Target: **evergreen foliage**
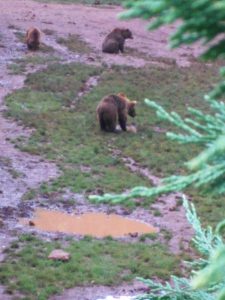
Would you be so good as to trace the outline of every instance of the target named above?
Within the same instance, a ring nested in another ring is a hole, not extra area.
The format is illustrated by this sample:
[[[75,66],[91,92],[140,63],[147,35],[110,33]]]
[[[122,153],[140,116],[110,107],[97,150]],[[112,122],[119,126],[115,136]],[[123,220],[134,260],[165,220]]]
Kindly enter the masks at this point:
[[[195,234],[193,241],[195,246],[203,258],[198,259],[188,264],[192,267],[191,279],[181,278],[172,275],[170,281],[163,284],[149,279],[138,278],[139,280],[146,284],[150,289],[151,293],[140,296],[138,299],[143,300],[156,300],[160,299],[165,300],[211,300],[215,299],[218,292],[222,294],[221,290],[224,284],[221,282],[224,276],[225,260],[225,245],[218,231],[213,232],[212,228],[203,229],[200,221],[197,215],[193,204],[189,204],[186,198],[184,197],[183,202],[186,212],[187,219],[193,227]],[[223,299],[220,295],[220,300]],[[219,266],[219,272],[218,272],[218,264]],[[207,288],[208,282],[210,284]],[[197,270],[201,269],[201,271]]]

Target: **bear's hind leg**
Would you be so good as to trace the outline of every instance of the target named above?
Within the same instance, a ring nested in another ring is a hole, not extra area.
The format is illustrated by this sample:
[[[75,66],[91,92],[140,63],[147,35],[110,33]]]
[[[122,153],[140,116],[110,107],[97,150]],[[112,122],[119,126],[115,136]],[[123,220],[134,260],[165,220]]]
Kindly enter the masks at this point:
[[[122,52],[120,53],[124,53],[124,43],[120,43],[119,46],[119,50]]]
[[[116,122],[112,121],[108,121],[106,124],[106,131],[111,132],[116,132]]]
[[[100,129],[103,131],[106,131],[106,126],[105,122],[103,118],[99,118]]]
[[[120,126],[123,131],[127,131],[126,126],[126,120],[127,122],[126,118],[126,116],[125,118],[122,114],[122,116],[119,116],[119,122]]]

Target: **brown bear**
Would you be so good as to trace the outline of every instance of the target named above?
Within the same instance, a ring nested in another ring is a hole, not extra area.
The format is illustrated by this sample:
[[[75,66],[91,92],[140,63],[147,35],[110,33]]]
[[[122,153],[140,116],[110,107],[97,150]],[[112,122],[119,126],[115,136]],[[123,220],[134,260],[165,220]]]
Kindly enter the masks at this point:
[[[29,50],[37,50],[39,48],[40,44],[40,30],[38,28],[32,27],[33,28],[29,28],[26,33],[25,41]]]
[[[119,28],[115,28],[112,32],[108,34],[103,42],[102,47],[102,51],[106,53],[119,53],[119,51],[124,52],[124,49],[125,39],[133,39],[132,33],[129,29]]]
[[[136,101],[131,101],[127,98],[125,94],[121,93],[120,93],[116,95],[114,94],[106,96],[102,99],[98,105],[96,110],[101,130],[109,132],[115,132],[116,130],[117,121],[118,121],[120,126],[123,131],[127,131],[126,125],[127,119],[127,115],[130,115],[131,117],[135,117],[136,115],[135,109]]]

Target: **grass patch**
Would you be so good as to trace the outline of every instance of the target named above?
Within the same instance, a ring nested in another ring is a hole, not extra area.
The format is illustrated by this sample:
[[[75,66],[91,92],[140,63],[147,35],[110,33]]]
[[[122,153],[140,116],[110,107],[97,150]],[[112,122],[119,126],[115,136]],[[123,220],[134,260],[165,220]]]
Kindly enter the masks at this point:
[[[216,226],[220,221],[224,219],[224,208],[225,210],[224,196],[214,196],[210,195],[210,193],[207,194],[200,191],[197,191],[189,189],[186,192],[189,198],[192,200],[196,207],[198,215],[199,215],[201,220],[202,226],[206,227],[210,225],[212,226]]]
[[[163,65],[167,66],[176,65],[176,61],[174,58],[162,57],[154,57],[150,56],[150,54],[141,51],[135,48],[129,47],[125,47],[125,50],[124,55],[127,56],[131,56],[136,58],[145,60],[149,62],[154,63],[157,65]],[[196,61],[197,63],[197,60]]]
[[[26,57],[19,59],[15,59],[12,63],[7,66],[8,69],[10,74],[15,75],[23,74],[27,72],[27,70],[30,67],[43,65],[44,67],[47,63],[48,65],[56,62],[59,60],[56,56],[44,55],[44,56],[37,53],[31,53],[31,55],[27,55]]]
[[[7,171],[14,179],[20,177],[24,175],[20,172],[19,172],[13,167],[11,159],[8,159],[10,158],[4,156],[0,156],[0,168],[3,169],[7,170]]]
[[[83,40],[82,39],[79,35],[71,34],[70,34],[67,39],[61,37],[57,39],[57,42],[62,45],[66,46],[69,50],[73,52],[80,53],[84,54],[85,52],[87,54],[91,52],[91,49],[87,43]]]
[[[70,242],[66,248],[64,245],[63,249],[71,254],[71,258],[69,262],[52,261],[47,258],[49,254],[53,249],[62,247],[59,242],[50,243],[38,239],[30,235],[20,236],[19,242],[13,242],[11,246],[7,251],[7,256],[1,264],[0,273],[0,283],[5,285],[10,293],[17,291],[21,292],[27,299],[48,299],[49,296],[60,292],[65,288],[94,284],[111,285],[116,285],[122,282],[130,281],[137,276],[148,278],[157,276],[163,279],[167,279],[170,273],[179,274],[179,258],[169,253],[165,247],[156,243],[151,245],[146,245],[142,243],[131,243],[133,244],[119,242],[108,239],[101,241],[89,238],[85,238],[78,242]]]
[[[28,189],[28,191],[23,195],[22,200],[25,201],[34,199],[36,197],[37,193],[35,189]]]
[[[195,66],[189,69],[180,69],[175,66],[166,69],[162,69],[152,66],[141,69],[137,69],[126,67],[116,67],[103,73],[99,84],[89,95],[85,96],[83,100],[77,108],[81,112],[89,110],[90,114],[94,112],[97,104],[103,95],[112,93],[125,92],[129,97],[138,101],[137,108],[137,118],[128,120],[129,123],[135,122],[137,124],[138,134],[124,133],[117,135],[102,134],[108,141],[108,145],[122,150],[123,155],[130,156],[141,164],[150,168],[154,174],[161,176],[180,172],[183,167],[183,162],[192,157],[200,149],[192,145],[192,154],[187,147],[168,141],[164,133],[159,133],[156,127],[161,127],[162,129],[177,130],[173,126],[166,124],[158,119],[153,110],[147,108],[142,99],[147,97],[154,100],[163,105],[165,109],[171,110],[175,110],[182,116],[188,116],[186,109],[187,105],[193,106],[207,111],[208,108],[202,99],[204,94],[215,80],[215,75],[216,71],[211,68]],[[95,134],[96,126],[96,120],[92,119],[91,125],[93,134]]]
[[[143,101],[145,97],[155,100],[168,110],[177,112],[182,116],[188,117],[187,106],[196,107],[206,112],[210,110],[203,100],[203,96],[212,86],[218,80],[217,67],[209,67],[198,62],[189,68],[180,68],[174,65],[164,69],[154,66],[138,69],[122,66],[104,70],[97,67],[78,64],[53,65],[43,71],[28,75],[25,88],[6,97],[6,101],[9,107],[8,115],[24,122],[26,126],[31,126],[37,129],[26,144],[19,145],[22,149],[35,154],[40,154],[57,162],[64,174],[49,185],[45,184],[41,185],[41,192],[48,194],[68,187],[75,192],[95,193],[98,189],[102,192],[122,192],[136,185],[149,186],[149,182],[144,178],[130,172],[124,165],[120,157],[115,157],[111,148],[120,149],[124,155],[134,158],[139,164],[149,168],[153,174],[163,177],[173,174],[184,174],[184,163],[200,151],[199,147],[192,144],[191,148],[168,140],[164,133],[159,132],[158,128],[176,131],[177,129],[172,126],[160,121],[153,110],[147,108]],[[96,119],[96,107],[100,99],[106,94],[125,92],[130,98],[138,100],[136,120],[128,120],[137,124],[138,134],[129,133],[109,134],[100,132]],[[190,195],[197,206],[198,212],[203,220],[208,220],[212,225],[220,220],[224,205],[220,198],[212,198],[208,195],[203,197],[195,191],[190,191]],[[84,88],[85,81],[91,76],[100,75],[99,85],[95,87],[78,102],[75,101],[78,92]],[[85,171],[79,166],[87,166],[91,172]]]
[[[19,64],[15,63],[12,63],[7,66],[7,67],[9,71],[9,74],[14,75],[24,74],[26,71],[26,64],[18,63]]]
[[[25,43],[25,34],[19,30],[15,30],[17,31],[14,31],[14,33],[17,38],[21,43]]]
[[[54,48],[41,42],[40,45],[40,46],[39,50],[36,51],[40,51],[42,53],[47,53],[45,54],[51,53],[51,54],[55,52]]]
[[[74,104],[74,100],[79,91],[83,88],[85,81],[91,76],[101,74],[103,70],[100,68],[78,64],[56,65],[51,66],[43,71],[28,75],[26,82],[26,87],[6,97],[6,101],[9,107],[8,116],[14,117],[17,120],[21,120],[28,126],[35,127],[36,130],[29,140],[27,144],[20,145],[21,148],[34,154],[40,154],[48,158],[56,161],[62,170],[63,174],[50,185],[43,184],[40,191],[46,195],[69,186],[73,192],[93,192],[99,188],[104,192],[110,191],[117,192],[131,187],[137,184],[142,185],[147,185],[148,181],[130,172],[119,159],[115,158],[109,150],[109,143],[112,143],[117,136],[113,134],[109,135],[100,133],[96,120],[95,112],[96,102],[90,95],[77,104],[75,109],[70,109],[71,104]],[[90,168],[90,172],[83,171],[82,164]],[[83,103],[87,103],[84,108]]]
[[[55,34],[56,32],[54,30],[46,28],[47,29],[44,29],[41,31],[45,34],[50,36]]]
[[[142,242],[144,242],[149,239],[150,240],[156,240],[158,236],[158,233],[145,233],[147,234],[143,234],[139,237],[139,241]]]

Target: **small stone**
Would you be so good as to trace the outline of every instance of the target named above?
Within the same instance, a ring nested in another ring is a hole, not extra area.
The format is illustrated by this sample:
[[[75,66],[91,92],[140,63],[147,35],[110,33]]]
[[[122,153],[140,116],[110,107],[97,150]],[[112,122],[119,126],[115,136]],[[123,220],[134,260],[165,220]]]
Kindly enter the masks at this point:
[[[56,249],[54,250],[49,254],[48,258],[51,259],[55,260],[68,261],[70,259],[70,255],[69,253],[64,251],[60,249]]]
[[[88,61],[95,61],[95,58],[90,56],[86,59],[88,59]]]
[[[35,222],[31,220],[30,219],[28,223],[29,225],[30,226],[35,226]]]
[[[173,206],[169,208],[169,211],[177,211],[178,210],[176,206]]]
[[[135,125],[129,125],[128,127],[127,125],[127,129],[129,132],[136,133],[137,133],[137,129]]]
[[[96,194],[101,195],[105,194],[104,193],[103,189],[99,188],[96,189]]]
[[[128,208],[123,208],[122,211],[122,215],[127,216],[125,215],[130,215],[131,214],[131,210]]]
[[[138,236],[138,232],[132,232],[134,233],[129,233],[129,236],[133,238],[139,237]]]

